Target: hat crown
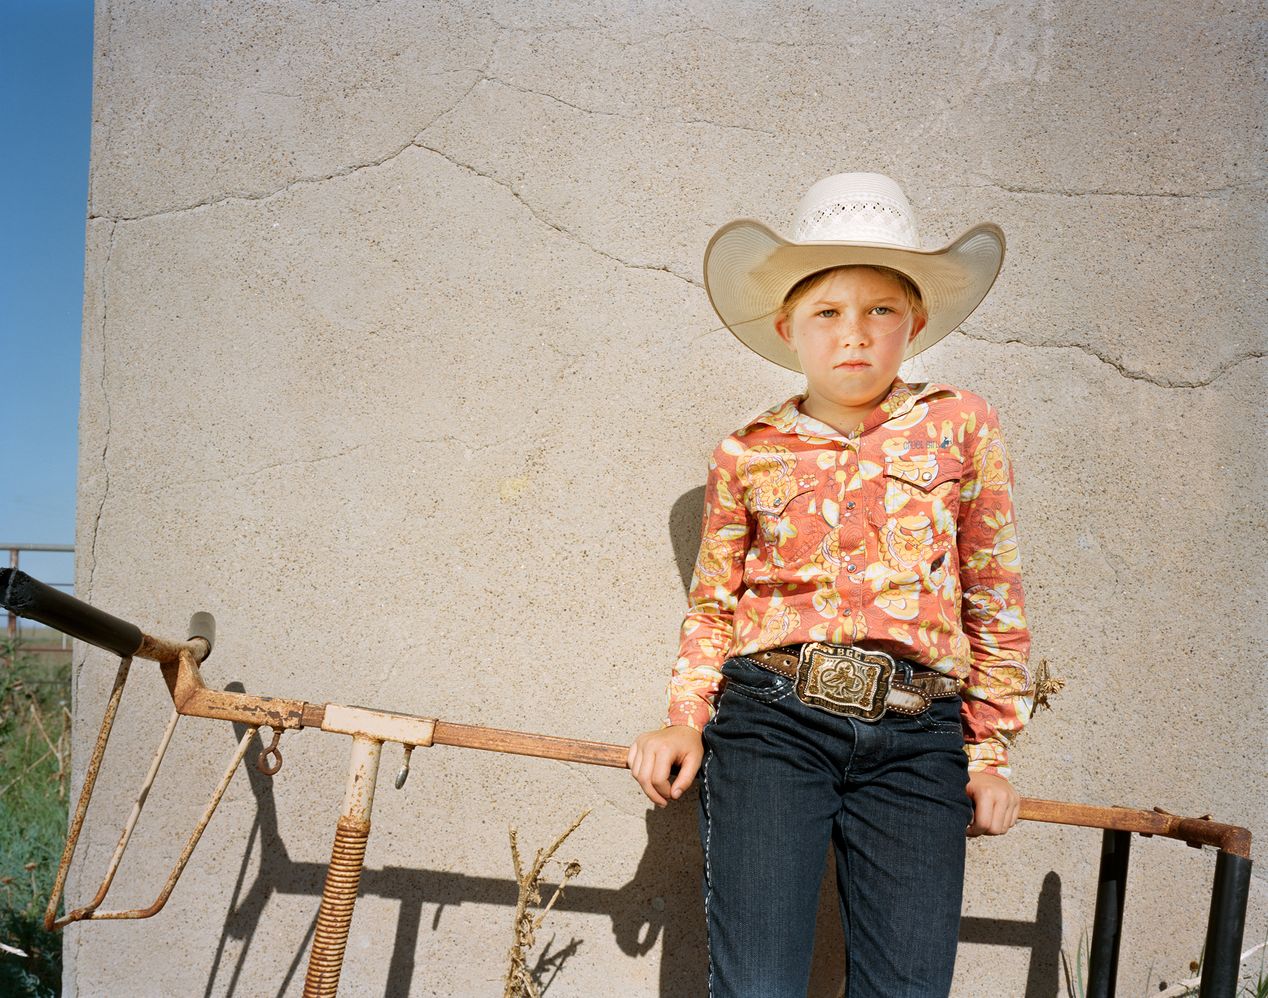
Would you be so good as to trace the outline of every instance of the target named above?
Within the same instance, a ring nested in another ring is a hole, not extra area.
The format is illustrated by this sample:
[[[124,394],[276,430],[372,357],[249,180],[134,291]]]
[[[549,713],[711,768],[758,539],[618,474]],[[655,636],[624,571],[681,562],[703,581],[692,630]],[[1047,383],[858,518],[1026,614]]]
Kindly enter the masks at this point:
[[[872,173],[844,173],[825,178],[812,186],[799,205],[792,238],[798,242],[856,242],[886,244],[909,249],[919,249],[918,225],[915,211],[896,182],[883,175]]]

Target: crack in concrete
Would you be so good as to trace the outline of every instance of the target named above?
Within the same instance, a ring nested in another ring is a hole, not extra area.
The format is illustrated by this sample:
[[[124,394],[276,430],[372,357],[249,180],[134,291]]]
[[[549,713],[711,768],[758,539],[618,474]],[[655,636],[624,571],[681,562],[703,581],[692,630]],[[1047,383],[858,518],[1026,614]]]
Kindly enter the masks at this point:
[[[583,113],[600,116],[628,119],[629,116],[617,112],[601,110],[578,105],[552,94],[515,84],[496,76],[485,76],[484,81],[497,84],[522,93],[543,97]]]
[[[523,86],[496,76],[486,76],[484,80],[522,93],[541,97],[586,114],[630,120],[638,120],[638,116],[615,111],[602,110],[573,103],[562,98],[557,95]],[[729,124],[698,118],[691,119],[680,118],[676,119],[666,119],[660,123],[690,125],[703,125],[723,130],[738,130],[778,138],[778,133],[770,130],[735,124]]]
[[[512,186],[489,174],[484,173],[419,140],[437,122],[460,108],[481,83],[488,83],[547,99],[585,114],[633,120],[635,116],[578,105],[553,94],[525,87],[488,74],[498,47],[508,30],[500,26],[499,34],[493,39],[483,65],[474,71],[473,82],[446,107],[436,113],[416,131],[412,139],[379,158],[361,163],[346,165],[326,174],[297,178],[272,189],[254,192],[240,191],[218,195],[204,200],[134,215],[103,215],[93,212],[90,199],[88,220],[108,220],[114,223],[136,222],[176,216],[208,209],[225,204],[267,201],[301,187],[315,185],[386,165],[415,147],[437,153],[456,165],[503,186],[537,218],[558,231],[570,236],[601,255],[634,269],[659,270],[679,278],[696,287],[701,287],[700,283],[666,266],[631,263],[597,248],[573,232],[555,224],[531,207]],[[724,123],[702,118],[668,120],[667,124],[698,125],[724,130],[736,130],[778,138],[778,132],[751,126]]]
[[[1096,188],[1084,190],[1029,188],[988,181],[981,184],[955,185],[956,189],[977,190],[994,189],[1017,195],[1067,197],[1113,197],[1147,199],[1197,199],[1222,197],[1242,188],[1264,183],[1266,177],[1251,177],[1219,187],[1193,191],[1137,191]]]
[[[783,41],[764,38],[752,38],[730,35],[709,26],[696,25],[673,31],[649,35],[631,44],[642,45],[676,36],[697,33],[705,33],[710,34],[726,42],[737,45],[744,45],[765,48],[790,48],[805,51],[806,45],[805,41]]]
[[[142,496],[152,496],[171,489],[226,483],[262,475],[271,471],[285,468],[314,465],[342,458],[366,448],[392,444],[396,441],[366,441],[333,453],[321,454],[308,458],[299,458],[275,462],[229,474],[190,479],[164,480],[149,488],[133,489],[131,494]],[[487,443],[476,443],[455,435],[448,434],[443,436],[431,438],[409,438],[410,443],[416,445],[449,444],[462,447],[472,454],[507,444],[513,437],[500,438]]]
[[[99,324],[100,352],[101,359],[100,386],[105,415],[104,437],[100,459],[104,481],[101,497],[95,516],[91,543],[89,573],[86,600],[91,601],[94,594],[94,584],[97,561],[97,547],[102,516],[108,497],[110,482],[108,454],[112,424],[112,415],[107,383],[107,349],[108,273],[117,235],[117,225],[111,222],[105,257],[101,270],[100,288],[101,302],[101,316]]]
[[[565,768],[581,777],[584,781],[599,798],[619,813],[634,817],[641,818],[645,815],[647,808],[638,806],[637,804],[628,806],[619,803],[608,796],[595,780],[590,772],[591,766],[574,763],[564,760],[553,760]]]
[[[666,39],[685,35],[707,33],[731,44],[770,48],[791,48],[804,51],[805,43],[801,41],[783,41],[766,38],[749,38],[727,34],[713,27],[702,25],[693,25],[664,32],[646,33],[637,38],[621,38],[604,32],[602,23],[591,25],[561,25],[547,29],[514,27],[498,24],[507,32],[531,35],[537,37],[552,35],[579,34],[598,35],[623,49],[645,46]]]
[[[663,264],[649,264],[627,261],[592,244],[578,234],[560,225],[537,210],[510,183],[459,160],[438,148],[416,141],[417,147],[432,153],[459,169],[487,180],[507,191],[532,217],[553,230],[567,237],[586,249],[626,268],[664,273],[695,287],[700,287],[699,283]]]
[[[106,37],[105,44],[100,56],[102,67],[101,78],[93,88],[92,111],[95,117],[98,106],[98,94],[104,94],[108,85],[105,79],[112,74],[113,62],[111,56],[114,51],[114,5],[107,0],[102,0],[103,14],[106,20]],[[89,220],[93,218],[93,207],[98,169],[98,157],[90,150],[87,207]],[[109,145],[108,141],[110,113],[103,110],[101,146],[104,150]],[[92,137],[90,128],[90,145],[95,146]]]
[[[724,130],[738,130],[767,136],[780,139],[780,134],[772,130],[763,129],[754,127],[735,124],[726,124],[705,119],[680,119],[681,124],[700,124]]]
[[[506,36],[507,29],[490,16],[489,21],[494,24],[498,31],[490,45],[489,49],[481,66],[475,70],[476,75],[470,86],[447,108],[435,115],[419,129],[415,131],[411,144],[415,144],[419,136],[442,118],[454,111],[463,104],[480,83],[488,79],[488,74],[492,66],[499,45]]]
[[[141,221],[184,214],[211,208],[223,204],[267,201],[299,187],[314,185],[386,165],[416,145],[412,139],[382,157],[362,163],[346,165],[327,174],[295,179],[273,189],[257,192],[235,192],[216,196],[206,200],[136,215],[98,215],[92,212],[90,203],[89,220],[106,219],[116,223]],[[486,76],[504,32],[500,31],[491,42],[482,67],[466,71],[475,73],[472,83],[446,107],[432,115],[413,135],[419,135],[463,103]],[[464,71],[456,69],[444,72],[450,74]]]
[[[583,113],[628,119],[628,115],[583,107],[552,94],[520,86],[488,74],[496,55],[499,44],[511,30],[491,18],[498,31],[490,45],[483,64],[475,73],[472,83],[447,107],[436,113],[415,133],[413,138],[378,159],[342,167],[328,174],[295,179],[268,191],[229,193],[198,202],[136,215],[97,215],[90,210],[89,220],[107,220],[114,224],[142,221],[175,216],[208,209],[224,204],[267,201],[300,187],[319,184],[386,165],[415,147],[433,153],[458,168],[492,182],[503,188],[537,220],[589,250],[626,268],[665,273],[697,288],[703,287],[700,282],[665,265],[629,261],[596,246],[577,233],[550,219],[526,200],[514,185],[461,161],[438,148],[422,141],[423,135],[437,122],[461,107],[481,83],[488,83],[551,100]],[[745,131],[776,137],[775,132],[741,125],[730,125],[703,119],[681,119],[675,123]]]
[[[301,178],[289,182],[278,188],[262,192],[241,192],[222,195],[203,201],[143,214],[110,216],[90,214],[89,221],[102,219],[117,223],[138,222],[181,215],[200,211],[231,203],[263,202],[282,195],[296,188],[323,183],[338,178],[349,176],[358,172],[383,166],[391,162],[414,146],[412,139],[383,157],[372,161],[342,167],[327,175]],[[434,121],[447,112],[441,112]]]
[[[1126,379],[1145,382],[1162,388],[1173,389],[1194,389],[1208,386],[1242,364],[1266,356],[1263,352],[1252,352],[1240,355],[1220,365],[1204,379],[1189,381],[1174,381],[1152,376],[1146,372],[1128,368],[1122,363],[1100,353],[1088,345],[1079,343],[1034,343],[1014,337],[998,340],[976,334],[962,327],[958,334],[970,339],[994,345],[1016,345],[1038,349],[1074,349],[1086,354],[1117,371],[1119,375]]]

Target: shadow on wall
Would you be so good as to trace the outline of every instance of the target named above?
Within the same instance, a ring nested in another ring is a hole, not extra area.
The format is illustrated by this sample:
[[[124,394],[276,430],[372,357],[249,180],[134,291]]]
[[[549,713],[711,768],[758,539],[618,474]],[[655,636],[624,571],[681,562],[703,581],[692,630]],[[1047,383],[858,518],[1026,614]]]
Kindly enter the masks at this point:
[[[700,884],[701,860],[696,829],[697,800],[694,788],[674,807],[646,813],[647,846],[633,878],[620,888],[594,888],[571,884],[555,910],[608,915],[614,938],[622,953],[641,958],[661,944],[659,995],[665,998],[702,994],[707,990],[707,958]],[[271,779],[249,765],[245,767],[259,808],[246,844],[227,919],[210,970],[204,994],[260,994],[258,980],[243,988],[240,977],[266,904],[274,894],[298,894],[313,897],[313,917],[303,938],[293,941],[294,955],[275,993],[281,996],[305,967],[326,871],[326,864],[297,862],[290,858],[280,832]],[[429,929],[436,931],[447,907],[470,903],[505,906],[509,947],[510,915],[517,901],[517,886],[512,878],[477,877],[455,872],[397,867],[363,871],[359,893],[400,901],[388,972],[387,995],[408,996],[415,980],[443,979],[444,968],[414,966],[424,906],[435,905]],[[1025,998],[1051,998],[1057,994],[1062,924],[1059,876],[1051,871],[1045,878],[1033,923],[971,917],[961,921],[960,941],[1031,949]],[[829,857],[819,899],[819,923],[809,996],[835,998],[841,991],[844,944],[837,912],[835,877]],[[683,495],[672,507],[669,527],[684,590],[688,589],[699,540],[704,489],[696,488]],[[586,942],[575,937],[559,945],[549,938],[533,969],[544,992]],[[225,964],[225,951],[231,939],[244,941],[232,969]],[[262,859],[254,881],[246,883],[250,859],[258,841]],[[231,683],[227,689],[244,693],[242,683]],[[244,732],[235,724],[236,739]]]
[[[698,874],[701,865],[698,848],[683,849],[683,842],[695,844],[695,804],[684,799],[685,806],[647,813],[648,844],[634,877],[620,888],[594,888],[572,883],[554,908],[556,913],[571,911],[610,916],[614,939],[623,953],[640,958],[661,944],[660,994],[693,996],[706,990],[705,944]],[[246,843],[227,918],[206,984],[205,995],[260,995],[260,981],[242,982],[240,978],[253,936],[260,930],[262,913],[273,894],[311,895],[313,914],[304,937],[293,941],[294,953],[284,977],[276,983],[276,995],[282,995],[305,970],[327,865],[291,860],[281,836],[271,780],[251,766],[245,766],[259,808]],[[359,894],[396,899],[401,905],[392,943],[386,995],[409,996],[413,984],[424,994],[424,982],[445,980],[444,966],[415,967],[415,958],[420,932],[437,929],[448,907],[471,903],[505,907],[508,950],[512,914],[517,900],[517,885],[512,878],[471,876],[457,872],[393,867],[363,871]],[[566,961],[586,944],[576,937],[564,943],[549,939],[533,970],[544,990],[561,971],[566,976]],[[244,941],[232,969],[225,964],[224,953],[231,939]],[[257,842],[262,855],[256,878],[247,885],[247,872]],[[435,906],[428,926],[423,925],[424,906]],[[241,693],[240,683],[229,688]]]
[[[661,944],[658,994],[664,998],[702,994],[707,990],[706,940],[700,890],[701,860],[695,831],[697,803],[694,789],[676,807],[646,812],[647,846],[632,880],[618,888],[595,888],[572,884],[555,907],[557,912],[573,911],[609,916],[616,945],[627,955],[641,958]],[[271,779],[249,765],[245,767],[258,808],[248,837],[225,923],[206,984],[205,998],[216,992],[231,996],[262,994],[259,980],[243,986],[240,976],[267,902],[277,893],[311,896],[313,916],[302,939],[293,940],[294,954],[275,992],[281,997],[305,968],[327,865],[292,861],[280,833]],[[415,967],[424,906],[436,906],[428,927],[435,932],[447,907],[471,903],[505,907],[509,947],[510,916],[518,896],[514,879],[472,876],[456,872],[385,866],[363,871],[359,893],[399,900],[400,912],[394,931],[386,995],[409,996],[413,984],[444,979],[445,967]],[[1062,922],[1059,876],[1051,871],[1045,877],[1034,922],[969,917],[961,921],[960,942],[999,945],[1032,950],[1024,998],[1052,998],[1057,994]],[[813,998],[836,998],[843,973],[843,940],[837,913],[835,875],[829,858],[820,895],[817,936],[809,995]],[[575,937],[560,945],[551,937],[537,959],[534,972],[544,992],[586,941]],[[231,939],[243,941],[232,969],[224,964],[224,953]],[[245,879],[257,841],[262,855],[258,871],[249,886]],[[239,682],[227,688],[244,693]]]

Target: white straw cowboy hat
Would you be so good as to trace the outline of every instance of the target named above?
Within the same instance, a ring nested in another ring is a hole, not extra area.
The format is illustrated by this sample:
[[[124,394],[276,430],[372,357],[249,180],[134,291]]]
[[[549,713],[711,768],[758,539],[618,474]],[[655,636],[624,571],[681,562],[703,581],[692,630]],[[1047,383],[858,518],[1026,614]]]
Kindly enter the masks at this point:
[[[820,270],[846,265],[878,265],[904,272],[917,285],[928,312],[927,325],[908,347],[904,358],[912,357],[940,340],[964,321],[987,295],[1003,263],[1004,237],[1001,228],[988,222],[971,228],[943,249],[920,249],[915,213],[896,181],[875,173],[846,173],[825,178],[812,186],[798,208],[791,241],[782,237],[763,224],[749,218],[730,222],[716,232],[705,249],[704,283],[714,309],[737,338],[763,357],[790,370],[801,371],[796,355],[780,338],[773,323],[787,293],[801,279]]]

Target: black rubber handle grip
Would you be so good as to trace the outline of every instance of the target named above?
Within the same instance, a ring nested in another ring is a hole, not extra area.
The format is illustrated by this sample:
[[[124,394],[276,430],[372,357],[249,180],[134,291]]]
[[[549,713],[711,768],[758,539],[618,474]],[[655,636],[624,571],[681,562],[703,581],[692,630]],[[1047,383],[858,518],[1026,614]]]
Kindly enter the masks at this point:
[[[16,569],[0,569],[0,605],[17,615],[37,621],[68,635],[123,657],[133,655],[141,646],[143,635],[139,628],[51,587]]]
[[[214,646],[216,625],[212,614],[205,611],[198,611],[191,616],[187,633],[187,640],[192,640],[196,638],[203,638],[208,644],[208,654]]]

